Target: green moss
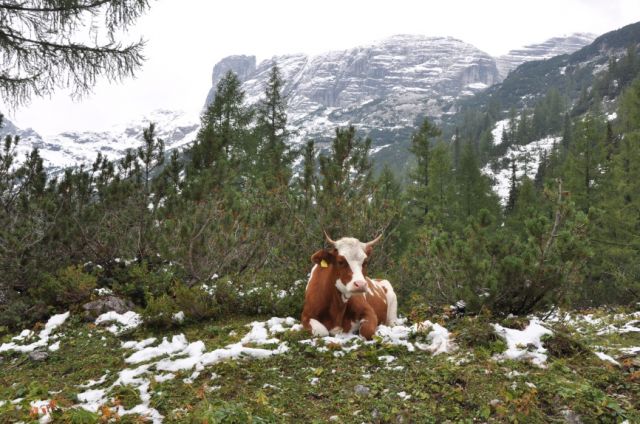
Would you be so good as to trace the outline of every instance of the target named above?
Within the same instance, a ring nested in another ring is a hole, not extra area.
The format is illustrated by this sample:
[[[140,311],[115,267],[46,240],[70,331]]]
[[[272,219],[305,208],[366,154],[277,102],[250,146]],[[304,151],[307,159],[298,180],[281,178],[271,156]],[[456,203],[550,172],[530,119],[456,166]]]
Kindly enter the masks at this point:
[[[123,386],[121,385],[117,385],[112,388],[107,397],[114,399],[114,403],[120,405],[126,409],[131,409],[137,405],[142,403],[138,390],[132,387],[127,385]]]

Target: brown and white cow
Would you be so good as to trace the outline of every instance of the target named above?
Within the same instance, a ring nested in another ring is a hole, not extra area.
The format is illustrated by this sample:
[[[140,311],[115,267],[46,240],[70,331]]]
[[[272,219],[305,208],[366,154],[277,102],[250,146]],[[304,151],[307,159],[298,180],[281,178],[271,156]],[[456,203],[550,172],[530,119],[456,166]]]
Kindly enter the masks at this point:
[[[345,237],[333,242],[325,233],[326,238],[334,247],[317,251],[311,258],[314,264],[305,294],[305,300],[302,315],[302,323],[305,329],[311,331],[313,335],[322,336],[332,335],[344,332],[356,332],[359,328],[359,334],[370,340],[379,324],[393,325],[397,318],[397,299],[391,284],[386,280],[372,280],[367,277],[367,264],[374,244],[380,240],[381,236],[365,244],[354,238]]]

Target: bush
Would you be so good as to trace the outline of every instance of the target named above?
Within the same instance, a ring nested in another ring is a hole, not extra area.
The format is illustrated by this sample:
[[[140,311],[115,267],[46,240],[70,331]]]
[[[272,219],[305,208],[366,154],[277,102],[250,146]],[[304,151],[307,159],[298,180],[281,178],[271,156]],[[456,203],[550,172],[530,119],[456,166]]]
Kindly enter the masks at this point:
[[[97,281],[96,277],[83,271],[82,267],[78,266],[70,266],[59,271],[53,275],[45,275],[41,284],[35,285],[30,289],[29,294],[36,303],[41,303],[54,309],[67,309],[76,307],[90,300],[92,294],[97,285]]]
[[[525,221],[526,231],[519,235],[507,226],[494,226],[490,221],[472,219],[462,235],[448,233],[437,226],[424,226],[417,238],[417,242],[405,256],[404,261],[409,272],[406,279],[413,283],[400,285],[402,291],[412,290],[423,294],[427,303],[452,304],[461,299],[465,301],[469,312],[476,313],[485,307],[494,314],[505,316],[509,314],[523,315],[565,302],[577,282],[582,280],[584,267],[589,256],[586,234],[586,216],[580,212],[576,213],[570,203],[558,201],[553,222],[547,216],[549,212],[541,211]]]
[[[554,329],[554,334],[543,337],[544,345],[550,355],[559,358],[563,358],[572,357],[581,354],[589,353],[590,351],[584,344],[570,335],[568,331],[564,331],[560,329]]]
[[[254,274],[245,274],[221,278],[211,283],[203,285],[204,290],[214,296],[223,313],[239,313],[249,315],[260,315],[297,316],[301,313],[304,296],[306,281],[286,277],[286,272],[267,271]]]
[[[176,309],[184,312],[186,319],[190,321],[196,322],[220,316],[220,308],[214,297],[207,293],[201,286],[189,287],[182,284],[176,284],[174,291]]]
[[[149,298],[146,306],[142,313],[143,320],[146,325],[154,328],[167,329],[172,327],[177,324],[173,317],[177,310],[176,302],[168,294],[163,294],[159,296]]]
[[[128,298],[138,305],[143,307],[147,306],[150,298],[154,297],[158,297],[164,294],[170,293],[171,288],[176,281],[176,277],[172,269],[161,264],[157,264],[150,265],[146,260],[141,263],[137,263],[127,266],[118,272],[113,273],[114,278],[111,282],[113,291]]]

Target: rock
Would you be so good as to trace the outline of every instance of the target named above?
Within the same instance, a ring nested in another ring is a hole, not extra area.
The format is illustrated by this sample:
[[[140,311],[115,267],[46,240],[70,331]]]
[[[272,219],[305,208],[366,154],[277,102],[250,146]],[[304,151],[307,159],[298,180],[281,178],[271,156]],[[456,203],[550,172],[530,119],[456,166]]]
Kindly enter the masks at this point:
[[[107,312],[114,311],[120,314],[122,314],[133,309],[134,305],[131,301],[114,296],[107,296],[85,304],[81,307],[85,310],[85,320],[90,321],[95,320],[100,315]]]
[[[566,410],[561,411],[561,414],[564,418],[566,423],[571,424],[582,424],[581,416],[577,414],[573,411],[569,409],[564,409]]]
[[[368,396],[370,392],[370,390],[368,387],[361,385],[356,385],[354,391],[356,395],[361,396]]]
[[[29,358],[34,361],[43,361],[47,359],[49,355],[47,351],[41,350],[35,350],[29,353]]]

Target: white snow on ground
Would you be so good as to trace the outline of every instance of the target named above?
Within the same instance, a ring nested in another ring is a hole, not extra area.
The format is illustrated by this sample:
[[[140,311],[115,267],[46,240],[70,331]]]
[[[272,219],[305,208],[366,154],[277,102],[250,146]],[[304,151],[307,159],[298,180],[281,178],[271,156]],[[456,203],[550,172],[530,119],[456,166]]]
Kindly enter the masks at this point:
[[[593,314],[568,313],[570,312],[563,313],[555,312],[546,319],[547,322],[559,322],[564,324],[568,324],[576,328],[579,333],[583,333],[588,330],[595,330],[597,335],[603,335],[617,333],[621,334],[633,332],[640,332],[640,311],[625,314],[619,313],[612,316],[595,317]]]
[[[104,383],[106,379],[110,373],[108,370],[104,375],[97,380],[90,380],[86,383],[78,385],[78,387],[83,388],[87,388]]]
[[[621,348],[620,351],[621,353],[629,355],[635,355],[640,354],[640,347],[632,347],[628,348]]]
[[[509,130],[509,119],[503,119],[505,120],[498,121],[495,125],[493,130],[492,131],[492,136],[494,145],[498,145],[502,143],[502,137],[504,129]]]
[[[172,320],[177,323],[181,323],[184,321],[185,317],[185,315],[183,311],[180,311],[172,315]]]
[[[120,385],[129,385],[138,390],[142,403],[129,410],[125,410],[120,405],[115,412],[121,415],[136,413],[149,418],[153,423],[162,423],[163,417],[159,412],[150,406],[150,384],[152,378],[159,382],[175,378],[173,372],[194,370],[190,378],[184,379],[187,384],[197,378],[205,367],[229,359],[252,358],[259,359],[284,353],[289,349],[286,343],[272,337],[287,330],[298,330],[302,327],[292,318],[272,318],[265,322],[254,322],[248,325],[250,329],[240,342],[228,345],[225,347],[206,352],[204,343],[198,340],[190,343],[183,334],[174,335],[169,339],[165,337],[155,347],[156,339],[151,338],[140,341],[130,341],[122,344],[123,348],[134,350],[125,360],[128,364],[142,364],[135,368],[125,369],[119,372],[117,380],[107,389],[91,389],[79,394],[80,407],[95,412],[102,405],[108,402],[106,395],[113,386]],[[276,345],[271,348],[257,348],[244,345]],[[154,376],[152,370],[161,372]],[[91,386],[99,384],[99,382],[91,382]],[[100,379],[104,382],[106,376]]]
[[[51,400],[41,400],[37,401],[30,401],[30,411],[33,416],[39,416],[39,424],[46,424],[52,421],[51,415],[50,415],[53,410],[54,409],[52,405]]]
[[[597,334],[600,335],[615,333],[623,334],[633,332],[640,332],[640,320],[633,320],[625,323],[621,326],[617,326],[613,324],[608,325],[600,330],[599,330]]]
[[[38,339],[32,343],[27,345],[19,345],[14,342],[6,343],[0,345],[0,352],[8,351],[12,350],[22,352],[30,352],[39,347],[47,346],[52,332],[65,322],[71,313],[68,312],[52,316],[45,325],[45,327],[38,335]],[[13,338],[13,340],[22,341],[32,337],[34,333],[29,330],[23,330],[20,335]]]
[[[616,360],[609,355],[606,354],[602,352],[594,352],[596,356],[597,356],[604,361],[606,361],[618,366],[621,365]]]
[[[402,391],[400,392],[398,392],[397,395],[403,400],[409,400],[411,397],[411,395],[408,395],[406,392]]]
[[[560,142],[561,137],[549,137],[528,143],[527,145],[511,145],[503,157],[496,161],[501,164],[504,160],[508,159],[509,165],[504,167],[500,166],[497,171],[492,170],[491,163],[482,168],[482,172],[490,177],[494,180],[493,189],[499,196],[504,205],[508,198],[511,175],[512,173],[510,164],[511,160],[515,160],[517,168],[516,172],[516,176],[518,180],[526,174],[531,179],[535,178],[540,161],[540,157],[542,153],[549,154],[555,143]]]
[[[527,327],[523,330],[512,329],[504,327],[498,324],[493,324],[496,334],[505,340],[508,347],[506,351],[498,355],[494,355],[494,358],[498,360],[510,359],[519,360],[529,360],[534,364],[544,368],[547,357],[546,350],[542,345],[541,337],[545,335],[553,335],[552,331],[541,325],[537,319],[532,319]]]
[[[110,311],[101,315],[96,319],[95,324],[99,325],[103,323],[114,322],[111,326],[107,327],[107,330],[117,335],[134,328],[138,327],[142,322],[141,316],[133,311],[129,311],[123,314],[120,314],[114,311]]]
[[[204,343],[199,340],[190,343],[183,334],[165,337],[159,342],[154,338],[123,342],[122,348],[134,351],[125,358],[126,363],[135,366],[117,372],[114,384],[103,386],[110,374],[108,370],[99,379],[77,386],[86,389],[77,395],[78,403],[74,407],[96,412],[111,400],[108,395],[112,388],[119,385],[128,385],[139,392],[142,403],[126,411],[121,405],[112,408],[118,415],[139,414],[154,423],[162,423],[164,418],[158,411],[150,406],[152,380],[160,382],[176,378],[175,372],[184,371],[191,372],[191,377],[182,380],[191,384],[206,367],[225,360],[248,358],[259,359],[281,354],[289,350],[287,342],[279,340],[278,336],[287,331],[298,331],[303,328],[296,319],[275,317],[265,321],[256,321],[247,325],[248,331],[238,342],[207,352]],[[434,354],[452,352],[456,348],[446,328],[428,321],[412,325],[380,326],[373,341],[365,341],[354,334],[339,334],[335,336],[300,341],[321,350],[328,350],[324,345],[331,344],[339,346],[341,350],[333,353],[344,354],[365,344],[383,343],[404,346],[410,351],[423,350]],[[132,312],[121,314],[109,312],[98,317],[95,323],[114,322],[114,333],[119,334],[126,328],[133,328],[141,323],[140,316]],[[39,343],[46,343],[52,331],[64,322],[69,313],[51,317],[41,334]],[[383,362],[392,363],[396,358],[390,354],[379,358]],[[17,338],[23,340],[33,335],[23,331]],[[401,398],[409,399],[410,395],[398,393]],[[48,416],[43,413],[40,418],[46,422]],[[409,337],[417,339],[410,342]]]
[[[225,360],[247,358],[260,359],[287,352],[289,348],[286,343],[279,340],[278,335],[286,331],[298,331],[303,328],[296,319],[275,317],[265,321],[256,321],[247,325],[249,330],[238,342],[207,352],[202,341],[189,342],[183,334],[163,338],[159,343],[153,338],[122,343],[122,347],[135,351],[125,358],[127,364],[138,364],[135,368],[125,369],[119,372],[116,380],[111,386],[104,388],[94,387],[103,384],[107,377],[106,373],[99,381],[91,381],[82,386],[92,388],[78,395],[79,407],[95,412],[103,405],[109,402],[107,395],[112,387],[119,385],[128,385],[139,391],[142,403],[129,410],[125,410],[120,406],[114,411],[121,415],[137,413],[148,418],[155,423],[161,423],[163,418],[158,411],[150,407],[150,384],[152,379],[159,382],[175,378],[175,372],[183,371],[192,371],[191,376],[183,380],[187,383],[192,383],[206,367]],[[410,351],[418,349],[431,352],[435,354],[454,351],[456,347],[446,329],[439,325],[426,321],[412,326],[399,325],[392,327],[380,326],[376,335],[379,342],[404,346]],[[323,351],[329,350],[324,345],[332,344],[343,348],[333,354],[341,354],[358,348],[363,344],[376,343],[376,340],[366,342],[358,336],[351,334],[339,334],[335,336],[300,341]],[[395,357],[388,355],[379,359],[388,363],[394,362]],[[417,335],[417,340],[412,343],[407,340]],[[110,314],[108,318],[117,319],[118,315]],[[318,384],[319,380],[313,382]]]
[[[362,344],[372,344],[376,343],[376,339],[382,343],[407,347],[408,352],[413,352],[417,349],[430,352],[434,354],[447,353],[452,353],[457,349],[457,345],[451,340],[449,332],[443,327],[427,320],[421,323],[414,324],[410,326],[398,325],[392,327],[380,325],[377,330],[372,341],[364,341],[357,335],[345,333],[335,335],[304,340],[299,342],[315,347],[320,351],[328,351],[326,345],[341,346],[343,352],[334,350],[334,356],[340,356],[345,352],[356,349]],[[426,343],[419,341],[410,342],[409,338],[415,335],[421,335]]]

